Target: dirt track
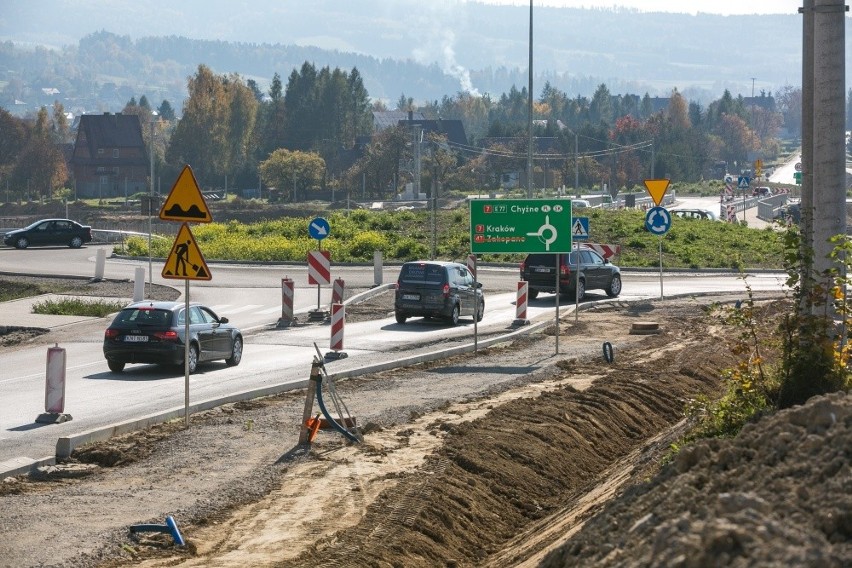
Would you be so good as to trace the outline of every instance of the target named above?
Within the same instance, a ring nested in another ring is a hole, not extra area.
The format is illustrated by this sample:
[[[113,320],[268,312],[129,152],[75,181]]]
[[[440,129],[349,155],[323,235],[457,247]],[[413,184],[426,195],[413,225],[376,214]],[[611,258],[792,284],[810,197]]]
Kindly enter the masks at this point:
[[[669,566],[848,565],[852,559],[852,483],[848,453],[852,414],[847,396],[841,396],[751,427],[741,441],[708,443],[683,453],[658,477],[659,460],[687,426],[682,413],[685,401],[699,393],[719,394],[719,370],[735,363],[727,344],[732,332],[720,325],[707,299],[613,305],[581,313],[579,325],[567,319],[562,327],[561,354],[555,355],[553,334],[544,333],[467,356],[339,383],[337,389],[362,426],[365,444],[345,445],[340,436],[323,430],[309,452],[296,446],[304,392],[224,407],[194,416],[188,431],[178,422],[96,446],[75,455],[78,461],[99,464],[90,475],[69,482],[58,472],[40,482],[17,480],[0,488],[0,566],[123,566],[535,566],[551,551],[543,566]],[[166,515],[174,515],[189,545],[179,550],[165,534],[129,535],[131,523],[162,522]],[[629,335],[632,322],[659,321],[665,333],[657,335]],[[616,360],[608,365],[600,354],[603,340],[613,344]],[[592,521],[563,549],[558,548],[591,517]],[[609,502],[614,513],[593,518]]]

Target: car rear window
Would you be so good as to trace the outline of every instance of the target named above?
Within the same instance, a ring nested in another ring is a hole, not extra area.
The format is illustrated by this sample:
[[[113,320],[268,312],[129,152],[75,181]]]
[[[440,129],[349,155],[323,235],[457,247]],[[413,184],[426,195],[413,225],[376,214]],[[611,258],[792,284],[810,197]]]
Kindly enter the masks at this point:
[[[446,271],[443,266],[439,265],[424,263],[403,264],[400,275],[400,280],[407,283],[418,284],[432,284],[439,285],[444,283]]]
[[[543,266],[554,267],[556,263],[556,254],[532,254],[527,257],[525,264],[528,266]],[[564,264],[568,263],[572,265],[576,264],[577,260],[575,253],[570,253],[570,255],[562,254],[562,263]]]
[[[171,322],[172,311],[166,310],[148,308],[125,308],[116,317],[113,324],[136,325],[158,327],[169,327]]]

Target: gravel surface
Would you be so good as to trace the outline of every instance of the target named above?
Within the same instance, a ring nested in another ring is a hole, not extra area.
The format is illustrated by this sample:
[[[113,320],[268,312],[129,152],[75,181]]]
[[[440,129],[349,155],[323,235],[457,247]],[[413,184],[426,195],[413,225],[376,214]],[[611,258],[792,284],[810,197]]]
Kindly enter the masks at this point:
[[[683,415],[685,402],[698,395],[717,396],[721,390],[720,370],[737,363],[729,344],[735,333],[721,325],[713,299],[684,299],[661,302],[611,303],[561,323],[561,353],[554,354],[554,328],[468,355],[340,382],[335,388],[357,420],[365,442],[352,445],[331,430],[321,430],[311,446],[298,445],[306,393],[297,392],[222,407],[194,415],[187,430],[181,420],[79,450],[70,462],[34,477],[6,479],[0,486],[0,566],[313,566],[828,566],[852,566],[852,475],[850,471],[852,404],[845,393],[817,398],[805,405],[760,420],[735,439],[703,442],[687,448],[661,470],[661,460],[690,425]],[[169,514],[177,521],[188,546],[178,548],[167,534],[129,532],[131,524],[162,523]],[[762,319],[766,326],[790,309],[786,303],[766,302]],[[661,334],[630,334],[634,323],[659,322]],[[600,355],[602,342],[611,342],[615,356],[610,364]],[[387,308],[387,297],[375,298],[375,314]]]

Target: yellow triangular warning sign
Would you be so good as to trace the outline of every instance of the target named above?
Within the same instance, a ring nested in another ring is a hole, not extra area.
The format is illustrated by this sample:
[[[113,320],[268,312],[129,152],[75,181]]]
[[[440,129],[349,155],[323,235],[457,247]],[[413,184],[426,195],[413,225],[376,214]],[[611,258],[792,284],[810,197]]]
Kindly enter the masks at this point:
[[[161,274],[163,278],[190,280],[211,280],[212,276],[207,266],[203,256],[187,223],[183,223],[176,238],[170,253],[167,258]]]
[[[643,181],[649,194],[656,206],[660,205],[670,183],[668,179],[647,179]]]
[[[168,221],[176,221],[206,223],[212,222],[212,216],[207,206],[196,179],[190,166],[186,165],[174,184],[167,198],[160,209],[159,218]]]

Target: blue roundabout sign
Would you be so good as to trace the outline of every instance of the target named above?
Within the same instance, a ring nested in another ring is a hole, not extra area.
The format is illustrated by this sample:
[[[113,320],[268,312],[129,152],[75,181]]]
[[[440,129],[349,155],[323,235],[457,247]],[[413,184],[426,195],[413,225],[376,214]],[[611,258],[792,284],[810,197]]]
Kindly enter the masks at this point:
[[[645,219],[645,228],[653,234],[661,236],[668,232],[671,226],[671,215],[665,207],[656,206],[648,210]]]

